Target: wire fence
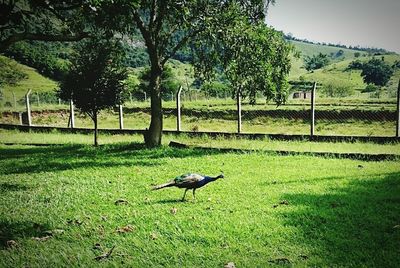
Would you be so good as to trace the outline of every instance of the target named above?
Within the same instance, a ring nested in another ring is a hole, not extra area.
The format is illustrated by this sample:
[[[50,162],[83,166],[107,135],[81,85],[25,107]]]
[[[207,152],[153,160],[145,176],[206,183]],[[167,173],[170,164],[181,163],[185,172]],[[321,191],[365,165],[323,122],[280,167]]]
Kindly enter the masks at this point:
[[[242,100],[239,115],[237,101],[229,96],[225,96],[221,98],[212,98],[199,91],[187,91],[183,90],[180,96],[180,129],[178,123],[177,95],[168,96],[163,100],[164,130],[178,130],[190,132],[214,132],[276,134],[297,135],[358,136],[379,136],[390,137],[398,135],[398,121],[399,116],[397,95],[376,96],[372,93],[359,93],[350,97],[324,97],[317,88],[315,93],[314,110],[314,121],[312,115],[312,90],[295,92],[291,94],[286,104],[279,106],[262,98],[258,99],[255,105],[251,105],[247,100]],[[58,99],[54,93],[46,93],[32,92],[29,99],[31,114],[31,124],[38,125],[61,127],[71,126],[70,113],[70,104]],[[99,128],[120,128],[145,130],[150,124],[150,102],[148,98],[140,98],[136,99],[131,97],[123,106],[123,126],[121,126],[118,108],[102,112],[99,118]],[[0,122],[11,124],[26,124],[26,105],[24,97],[16,97],[9,94],[2,96]],[[75,110],[75,127],[93,128],[93,124],[89,117]]]

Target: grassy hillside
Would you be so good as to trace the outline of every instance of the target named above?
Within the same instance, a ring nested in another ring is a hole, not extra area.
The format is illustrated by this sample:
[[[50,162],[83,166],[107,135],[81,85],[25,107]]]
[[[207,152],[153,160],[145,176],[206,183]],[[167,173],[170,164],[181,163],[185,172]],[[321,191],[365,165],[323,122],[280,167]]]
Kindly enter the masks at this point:
[[[316,81],[323,84],[330,84],[348,86],[354,89],[362,89],[366,86],[361,76],[361,71],[354,71],[356,70],[348,71],[346,69],[351,61],[355,60],[354,54],[356,50],[336,48],[336,47],[312,44],[296,41],[291,41],[295,46],[296,48],[301,54],[300,58],[293,58],[291,71],[289,77],[290,80],[298,80],[301,75],[307,80],[312,81]],[[327,66],[321,69],[310,72],[306,71],[304,67],[303,68],[304,63],[303,59],[305,56],[309,56],[320,53],[326,54],[335,53],[341,49],[345,52],[342,57],[335,59],[331,59],[331,63]],[[400,72],[398,69],[386,87],[391,91],[396,91],[400,77]],[[400,60],[400,55],[396,54],[391,54],[389,55],[383,55],[384,59],[388,64],[392,65],[396,60]],[[358,59],[363,62],[369,61],[372,57],[360,51],[361,55]],[[375,56],[379,58],[383,56]]]
[[[7,101],[12,101],[13,99],[12,93],[14,92],[17,99],[22,98],[26,93],[29,88],[34,92],[43,92],[52,91],[58,87],[57,83],[41,75],[34,69],[25,65],[17,64],[23,72],[27,74],[27,79],[25,79],[13,86],[9,85],[5,85],[2,89],[4,97],[2,101],[4,103]],[[0,57],[7,59],[10,61],[15,61],[0,55]]]

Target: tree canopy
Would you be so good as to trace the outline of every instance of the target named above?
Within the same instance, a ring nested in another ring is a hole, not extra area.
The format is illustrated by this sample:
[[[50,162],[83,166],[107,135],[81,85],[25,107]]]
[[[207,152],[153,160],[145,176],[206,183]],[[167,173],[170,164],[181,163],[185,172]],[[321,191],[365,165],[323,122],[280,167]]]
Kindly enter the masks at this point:
[[[63,99],[68,101],[72,99],[77,108],[88,115],[93,121],[95,128],[95,145],[97,145],[97,118],[99,111],[107,108],[111,108],[122,103],[124,95],[124,86],[123,82],[127,76],[125,68],[122,67],[123,55],[120,42],[112,38],[97,37],[93,37],[79,44],[76,48],[76,51],[71,60],[71,69],[62,83],[59,92],[59,96]]]
[[[394,72],[393,68],[388,64],[381,59],[373,58],[367,62],[362,65],[362,71],[361,75],[363,78],[365,83],[371,84],[370,83],[374,84],[378,86],[385,86],[389,81]]]

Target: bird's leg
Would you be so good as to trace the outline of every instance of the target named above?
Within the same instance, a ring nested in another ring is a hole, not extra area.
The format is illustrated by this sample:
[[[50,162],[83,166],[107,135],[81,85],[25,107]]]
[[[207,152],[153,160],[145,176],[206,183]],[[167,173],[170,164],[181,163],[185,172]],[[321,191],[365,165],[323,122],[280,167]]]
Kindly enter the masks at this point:
[[[194,201],[196,199],[195,196],[195,191],[196,189],[194,187],[193,191],[193,195]]]
[[[186,193],[188,190],[189,189],[185,189],[184,196],[183,194],[182,203],[184,201],[186,194]]]

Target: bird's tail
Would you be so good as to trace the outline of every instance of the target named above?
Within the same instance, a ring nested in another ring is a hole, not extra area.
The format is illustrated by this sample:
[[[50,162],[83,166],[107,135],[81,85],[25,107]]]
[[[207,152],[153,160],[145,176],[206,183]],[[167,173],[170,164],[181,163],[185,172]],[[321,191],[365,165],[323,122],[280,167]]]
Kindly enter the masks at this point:
[[[163,188],[170,187],[175,185],[175,181],[172,181],[159,185],[153,187],[152,190],[158,190]]]

